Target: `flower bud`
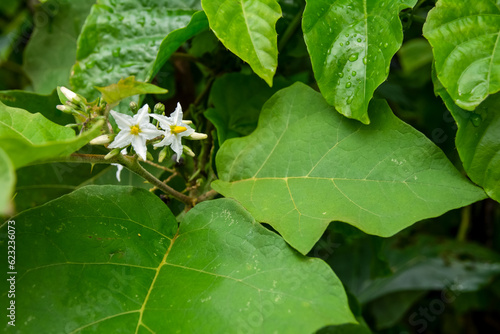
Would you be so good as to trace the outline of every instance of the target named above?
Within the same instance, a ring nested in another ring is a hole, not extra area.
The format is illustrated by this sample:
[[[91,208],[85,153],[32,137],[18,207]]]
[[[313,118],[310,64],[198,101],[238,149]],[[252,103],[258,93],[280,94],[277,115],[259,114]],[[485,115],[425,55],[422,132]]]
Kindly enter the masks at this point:
[[[106,160],[108,160],[118,155],[119,154],[121,149],[120,148],[116,148],[114,149],[107,154],[104,158]]]
[[[167,155],[167,150],[168,146],[165,146],[159,153],[158,157],[158,161],[161,163],[163,162]]]
[[[60,99],[62,103],[71,102],[79,106],[85,107],[86,101],[83,97],[67,88],[63,86],[59,87],[58,86],[58,91]],[[61,95],[62,94],[66,100],[64,102],[64,100]]]
[[[187,146],[183,145],[183,152],[187,155],[193,157],[195,157],[195,155],[193,151]]]
[[[76,111],[74,109],[69,106],[65,105],[57,105],[56,108],[61,111],[68,114],[72,114]]]
[[[112,139],[109,135],[103,135],[99,136],[90,141],[90,144],[93,145],[104,145],[109,143],[113,140]]]
[[[138,106],[136,102],[132,101],[131,103],[130,101],[129,107],[131,111],[135,114],[138,110]]]
[[[152,154],[148,151],[147,150],[146,155],[147,160],[152,161],[154,160],[154,158]]]
[[[186,137],[187,139],[196,140],[202,140],[207,138],[208,137],[207,134],[194,132],[192,134]]]
[[[154,107],[154,111],[152,111],[156,114],[160,114],[160,115],[164,113],[165,111],[165,105],[161,103],[157,103]]]

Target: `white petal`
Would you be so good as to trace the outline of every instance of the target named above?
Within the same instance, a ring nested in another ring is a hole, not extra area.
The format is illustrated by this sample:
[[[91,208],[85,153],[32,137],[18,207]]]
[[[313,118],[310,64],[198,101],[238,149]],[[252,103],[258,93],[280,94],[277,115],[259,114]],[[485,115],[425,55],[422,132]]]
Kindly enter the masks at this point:
[[[174,137],[175,139],[172,141],[171,148],[177,155],[177,162],[178,162],[183,151],[183,145],[182,145],[180,137],[179,138],[175,138],[175,137],[176,136],[171,136]]]
[[[147,152],[146,145],[146,139],[141,137],[141,136],[136,135],[138,136],[133,136],[132,141],[132,145],[136,153],[144,160],[146,160],[146,150]]]
[[[171,145],[173,140],[175,139],[175,136],[174,136],[170,134],[165,134],[165,136],[163,140],[158,143],[153,145],[154,147],[158,147],[167,146]]]
[[[108,148],[122,148],[131,144],[132,140],[132,135],[127,130],[123,130],[116,136],[113,142],[109,145],[108,144]]]
[[[121,183],[121,171],[123,170],[123,166],[120,164],[113,163],[110,165],[113,165],[117,167],[116,176],[116,177],[119,183],[120,181]]]
[[[174,111],[170,116],[171,117],[174,124],[178,126],[182,126],[182,122],[183,114],[182,108],[179,102],[178,101],[176,109]]]
[[[110,111],[110,112],[114,119],[115,119],[116,123],[121,130],[129,129],[133,124],[134,126],[133,119],[131,116],[120,113],[113,110]]]
[[[162,135],[164,132],[149,124],[152,127],[145,127],[147,128],[141,127],[141,131],[140,135],[149,140]]]
[[[159,121],[160,125],[164,130],[168,130],[170,129],[170,125],[172,125],[174,124],[170,117],[167,117],[163,115],[152,114],[148,115]]]
[[[146,122],[148,123],[149,121],[148,113],[149,109],[149,107],[146,103],[142,108],[140,108],[136,115],[134,117],[136,124],[140,124]]]

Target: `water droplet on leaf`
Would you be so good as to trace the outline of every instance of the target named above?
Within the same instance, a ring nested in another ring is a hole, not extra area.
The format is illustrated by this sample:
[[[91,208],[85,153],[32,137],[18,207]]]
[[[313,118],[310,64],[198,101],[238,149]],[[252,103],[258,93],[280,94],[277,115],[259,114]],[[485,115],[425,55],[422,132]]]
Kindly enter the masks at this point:
[[[357,72],[356,71],[352,71],[352,75],[353,77],[356,76]]]
[[[350,41],[346,41],[346,45],[350,45]]]
[[[358,58],[358,54],[356,53],[354,54],[352,54],[349,58],[348,57],[349,61],[353,62],[357,60]]]
[[[346,100],[347,104],[351,104],[353,100],[354,96],[355,95],[350,95],[352,96],[348,97],[347,102]]]
[[[363,39],[359,38],[358,37],[357,42],[361,43],[359,42],[362,42],[362,40]]]
[[[352,84],[350,83],[352,82],[347,82],[345,86],[346,88],[350,88]]]
[[[338,75],[341,79],[344,75],[342,72],[339,72]]]
[[[478,114],[472,114],[470,117],[471,123],[476,127],[480,126],[482,121],[482,117]]]
[[[121,48],[119,47],[117,48],[115,48],[112,52],[113,57],[118,57],[120,56]]]

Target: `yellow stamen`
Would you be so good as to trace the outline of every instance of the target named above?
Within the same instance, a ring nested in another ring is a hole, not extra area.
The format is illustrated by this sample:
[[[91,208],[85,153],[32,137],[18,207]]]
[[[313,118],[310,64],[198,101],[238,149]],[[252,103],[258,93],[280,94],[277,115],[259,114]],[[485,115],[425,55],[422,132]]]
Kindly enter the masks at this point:
[[[138,135],[141,131],[138,125],[135,125],[130,128],[130,133],[134,135]]]
[[[177,134],[181,133],[187,130],[187,128],[182,126],[178,126],[172,125],[171,127],[170,125],[171,132]]]

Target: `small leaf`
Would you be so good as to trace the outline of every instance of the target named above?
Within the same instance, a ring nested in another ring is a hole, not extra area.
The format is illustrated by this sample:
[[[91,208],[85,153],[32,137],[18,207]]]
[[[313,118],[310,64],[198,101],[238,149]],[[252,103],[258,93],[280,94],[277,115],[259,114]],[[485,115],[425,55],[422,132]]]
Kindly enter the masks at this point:
[[[436,5],[429,13],[423,29],[424,36],[428,39],[433,48],[437,76],[452,98],[459,107],[472,111],[489,95],[500,91],[500,2],[489,0],[461,1],[448,0],[439,0]]]
[[[125,79],[122,79],[117,83],[104,87],[94,87],[102,93],[103,98],[106,102],[112,106],[116,105],[120,101],[128,97],[141,94],[164,94],[168,92],[168,90],[162,88],[148,83],[136,81],[134,75]]]
[[[315,0],[309,0],[304,11],[303,26],[304,36],[311,59],[316,80],[321,91],[327,102],[333,106],[342,114],[350,118],[356,119],[367,125],[370,121],[368,114],[368,106],[375,90],[388,76],[390,63],[393,56],[400,47],[403,39],[402,27],[398,14],[402,9],[414,6],[417,0],[367,0],[363,1],[341,0],[332,2]]]
[[[440,215],[447,211],[485,198],[484,192],[472,184],[457,171],[442,152],[422,134],[395,117],[385,101],[375,100],[370,106],[374,122],[369,127],[345,118],[334,111],[318,93],[303,84],[297,83],[278,92],[265,104],[261,113],[257,130],[249,136],[226,141],[217,154],[216,161],[220,179],[212,184],[213,188],[223,195],[237,199],[259,221],[269,223],[295,248],[305,255],[320,237],[332,220],[344,221],[368,233],[388,237],[420,220]]]
[[[148,1],[116,0],[99,0],[97,4],[93,6],[78,40],[77,61],[73,68],[71,83],[74,89],[89,100],[97,98],[98,93],[93,86],[106,86],[117,82],[124,77],[136,76],[138,81],[146,81],[150,78],[157,55],[163,40],[167,35],[177,29],[186,27],[190,21],[193,14],[200,8],[199,1],[192,0],[183,2],[154,0]]]
[[[40,114],[32,114],[25,110],[8,107],[0,102],[0,139],[2,142],[2,148],[10,158],[15,168],[19,168],[33,162],[68,155],[74,152],[82,147],[99,134],[103,122],[97,122],[92,129],[83,133],[82,135],[76,136],[74,130],[63,126],[58,125],[48,120]]]
[[[7,215],[10,210],[10,204],[12,195],[14,188],[16,178],[15,171],[14,167],[9,157],[1,147],[0,150],[0,189],[3,189],[0,193],[0,215]]]
[[[187,213],[179,229],[174,217],[161,200],[146,190],[129,187],[103,186],[89,186],[15,217],[18,251],[16,289],[24,292],[16,297],[16,307],[30,315],[30,320],[15,323],[20,332],[61,333],[94,331],[99,333],[134,332],[174,333],[179,332],[194,333],[201,328],[212,333],[224,333],[233,331],[267,333],[311,333],[324,326],[356,322],[349,309],[342,283],[322,260],[300,256],[277,235],[260,226],[237,202],[225,199],[201,203]],[[0,243],[5,253],[7,245],[4,238]],[[7,281],[3,280],[0,287],[5,290]],[[1,233],[6,233],[7,227],[4,223]],[[2,304],[6,299],[7,294],[2,295]]]
[[[24,51],[24,70],[31,79],[35,92],[42,94],[50,94],[56,86],[68,86],[70,73],[76,58],[77,38],[95,0],[50,0],[43,4],[39,5],[34,16],[35,22],[35,28]]]
[[[478,106],[474,112],[467,111],[457,106],[450,95],[444,88],[433,71],[433,80],[436,93],[442,98],[458,125],[458,130],[455,142],[458,152],[463,163],[463,167],[472,181],[484,188],[485,192],[492,198],[500,203],[500,100],[500,93],[491,95]]]
[[[277,49],[277,35],[275,27],[277,21],[281,16],[281,8],[276,0],[257,0],[253,1],[221,0],[202,0],[202,5],[210,23],[210,27],[218,38],[228,49],[250,65],[254,72],[271,86],[273,82],[273,77],[276,71],[278,50]]]

